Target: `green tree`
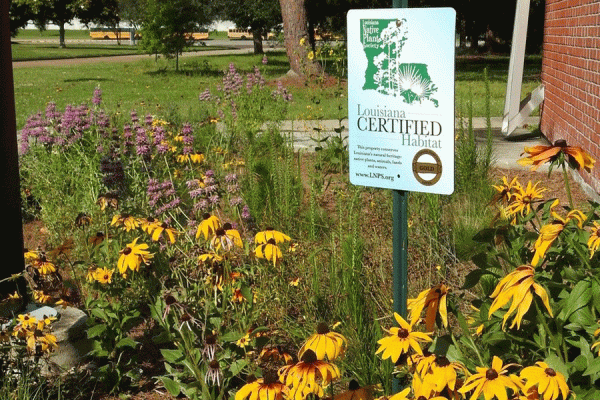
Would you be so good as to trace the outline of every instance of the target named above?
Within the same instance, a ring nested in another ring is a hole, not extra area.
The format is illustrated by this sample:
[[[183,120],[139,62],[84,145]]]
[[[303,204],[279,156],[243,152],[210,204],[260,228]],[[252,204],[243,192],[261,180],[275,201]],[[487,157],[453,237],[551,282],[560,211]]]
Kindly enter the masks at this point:
[[[20,29],[26,26],[29,20],[33,18],[32,11],[30,5],[24,2],[12,0],[10,3],[9,13],[10,21],[10,31],[11,37],[15,37]]]
[[[255,54],[263,54],[263,38],[282,21],[282,17],[279,0],[266,0],[258,2],[254,0],[222,0],[219,5],[219,15],[224,19],[229,20],[235,23],[237,27],[244,28],[249,27],[253,35],[254,49]]]
[[[210,10],[207,5],[196,0],[147,0],[146,13],[141,30],[141,47],[150,54],[161,54],[168,58],[176,58],[176,70],[178,70],[178,58],[183,49],[194,42],[190,34],[209,21]]]
[[[23,3],[27,4],[31,9],[34,16],[33,20],[36,26],[41,30],[45,29],[46,25],[49,23],[53,23],[59,27],[59,46],[62,48],[66,47],[65,38],[65,25],[71,21],[76,17],[80,4],[79,0],[19,0]]]

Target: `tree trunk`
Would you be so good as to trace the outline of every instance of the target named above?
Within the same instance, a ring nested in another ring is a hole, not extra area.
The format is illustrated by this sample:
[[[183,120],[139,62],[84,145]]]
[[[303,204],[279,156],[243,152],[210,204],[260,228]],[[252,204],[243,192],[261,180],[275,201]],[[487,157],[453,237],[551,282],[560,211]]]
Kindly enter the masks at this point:
[[[253,29],[252,33],[253,33],[254,54],[264,54],[263,43],[263,33],[264,33],[262,29]]]
[[[60,48],[64,48],[66,47],[65,40],[65,22],[63,21],[62,20],[59,24],[59,46]]]
[[[314,76],[322,72],[322,70],[319,64],[308,59],[308,46],[300,44],[302,37],[305,41],[309,38],[307,26],[307,14],[305,6],[305,0],[280,0],[282,15],[284,35],[284,42],[287,54],[290,64],[291,71],[301,76]]]

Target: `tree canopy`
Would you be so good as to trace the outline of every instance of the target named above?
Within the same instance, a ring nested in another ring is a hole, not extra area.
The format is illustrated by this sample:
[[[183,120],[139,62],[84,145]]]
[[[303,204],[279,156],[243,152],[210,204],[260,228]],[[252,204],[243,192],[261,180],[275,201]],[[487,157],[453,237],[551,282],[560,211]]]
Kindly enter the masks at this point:
[[[178,57],[185,47],[191,44],[193,40],[190,34],[197,30],[201,26],[209,22],[211,13],[206,4],[196,0],[148,0],[146,4],[146,11],[141,30],[141,47],[151,54],[161,54],[168,58],[176,58],[176,69],[178,69]]]

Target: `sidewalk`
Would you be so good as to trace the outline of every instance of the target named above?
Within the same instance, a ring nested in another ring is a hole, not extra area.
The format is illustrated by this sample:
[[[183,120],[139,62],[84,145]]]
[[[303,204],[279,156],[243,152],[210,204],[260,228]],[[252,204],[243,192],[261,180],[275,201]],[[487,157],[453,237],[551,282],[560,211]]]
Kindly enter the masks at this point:
[[[549,144],[545,137],[531,134],[531,130],[539,125],[539,117],[529,117],[524,127],[519,129],[509,138],[505,137],[501,131],[502,117],[491,118],[491,123],[495,165],[500,168],[519,169],[524,168],[515,161],[521,157],[524,147]],[[348,130],[348,119],[340,121],[334,120],[310,120],[282,121],[280,128],[281,134],[292,136],[295,150],[310,152],[319,144],[315,139],[321,139],[326,137],[340,135],[334,130],[340,126],[344,129],[341,134],[347,144]],[[486,118],[473,118],[473,128],[477,143],[485,146],[486,140]],[[460,123],[457,119],[457,130]]]

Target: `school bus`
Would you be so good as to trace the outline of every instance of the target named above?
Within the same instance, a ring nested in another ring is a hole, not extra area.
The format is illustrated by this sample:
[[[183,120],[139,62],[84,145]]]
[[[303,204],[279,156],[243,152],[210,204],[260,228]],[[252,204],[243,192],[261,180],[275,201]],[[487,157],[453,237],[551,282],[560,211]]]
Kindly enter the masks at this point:
[[[251,31],[247,29],[240,29],[232,28],[228,30],[228,38],[233,40],[238,39],[242,40],[249,39],[253,39],[253,35]],[[268,32],[266,38],[268,39],[272,39],[276,36],[273,32]]]
[[[91,28],[90,31],[90,38],[98,40],[130,40],[130,28]],[[135,37],[136,39],[141,36],[136,32]]]
[[[122,28],[117,29],[103,28],[92,28],[90,31],[90,38],[98,40],[130,40],[130,30]],[[209,38],[209,34],[208,30],[204,31],[196,32],[186,34],[186,39],[199,40],[206,40]],[[138,39],[142,36],[138,33],[136,33],[134,38]]]

